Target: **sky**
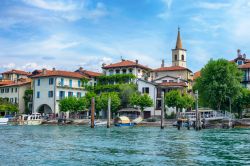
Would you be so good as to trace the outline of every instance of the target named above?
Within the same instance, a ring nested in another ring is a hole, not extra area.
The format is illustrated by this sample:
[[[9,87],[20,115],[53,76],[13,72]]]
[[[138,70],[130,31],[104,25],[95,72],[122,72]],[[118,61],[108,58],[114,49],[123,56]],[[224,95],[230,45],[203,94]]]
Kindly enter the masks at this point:
[[[250,25],[250,0],[204,0],[200,1],[194,0],[0,0],[0,72],[12,69],[19,69],[28,71],[44,68],[50,69],[54,67],[57,69],[74,71],[81,66],[86,69],[101,72],[101,67],[104,62],[106,64],[118,62],[122,59],[134,60],[138,59],[139,63],[154,68],[159,68],[163,58],[166,65],[171,65],[171,50],[175,47],[178,25],[180,28],[183,48],[187,49],[187,66],[194,72],[201,69],[212,57],[213,59],[224,58],[230,60],[235,58],[237,54],[235,50],[240,49],[250,58],[250,33],[249,29]]]

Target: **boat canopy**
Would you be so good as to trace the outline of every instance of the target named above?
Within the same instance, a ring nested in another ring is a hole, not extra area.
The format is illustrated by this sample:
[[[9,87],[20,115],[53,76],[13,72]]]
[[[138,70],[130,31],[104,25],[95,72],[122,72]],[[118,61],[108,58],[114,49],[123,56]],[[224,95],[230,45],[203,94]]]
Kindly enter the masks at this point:
[[[128,117],[124,116],[119,116],[121,117],[117,117],[115,120],[116,123],[122,123],[123,124],[130,123],[130,119]]]

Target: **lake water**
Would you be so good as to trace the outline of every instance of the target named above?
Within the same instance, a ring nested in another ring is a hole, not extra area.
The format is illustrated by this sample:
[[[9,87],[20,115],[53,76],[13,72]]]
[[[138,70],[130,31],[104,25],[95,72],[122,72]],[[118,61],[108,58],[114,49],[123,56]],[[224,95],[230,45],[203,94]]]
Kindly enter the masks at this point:
[[[113,127],[109,129],[102,127],[92,129],[86,126],[0,126],[0,165],[85,165],[148,165],[207,165],[250,165],[250,129],[226,129],[204,130],[197,132],[193,130],[189,130],[184,129],[179,131],[175,128],[166,128],[163,130],[157,127],[139,127],[123,128]]]

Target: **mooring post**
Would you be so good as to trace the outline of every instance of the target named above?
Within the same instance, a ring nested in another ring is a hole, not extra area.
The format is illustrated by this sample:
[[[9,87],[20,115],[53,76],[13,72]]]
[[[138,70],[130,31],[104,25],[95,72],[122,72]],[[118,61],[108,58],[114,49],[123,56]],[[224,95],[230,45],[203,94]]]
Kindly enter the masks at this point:
[[[162,106],[161,111],[161,129],[164,129],[164,112],[165,108],[164,97],[164,91],[162,91],[161,96],[161,102]]]
[[[110,128],[111,112],[111,99],[109,96],[108,102],[108,106],[107,119],[107,128]]]
[[[195,91],[196,107],[196,119],[195,126],[196,124],[195,129],[198,130],[199,128],[199,123],[200,125],[199,121],[199,117],[198,106],[198,90]]]
[[[95,98],[93,97],[91,101],[91,128],[94,128],[95,114]]]

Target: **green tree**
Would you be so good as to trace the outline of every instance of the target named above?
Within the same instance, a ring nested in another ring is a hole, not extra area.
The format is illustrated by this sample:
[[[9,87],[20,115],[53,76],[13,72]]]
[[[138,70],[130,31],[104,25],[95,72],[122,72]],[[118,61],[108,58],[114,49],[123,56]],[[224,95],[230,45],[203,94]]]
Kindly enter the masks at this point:
[[[241,86],[240,82],[242,78],[242,73],[237,67],[234,63],[231,63],[224,59],[219,59],[217,60],[210,60],[201,71],[201,77],[197,78],[196,82],[194,86],[194,89],[199,91],[199,97],[203,102],[204,106],[208,106],[214,109],[220,110],[225,108],[226,106],[227,101],[227,97],[229,97],[233,100],[237,98],[240,94]]]
[[[123,108],[127,108],[129,104],[129,99],[133,94],[137,93],[137,88],[135,84],[122,84],[124,85],[120,85],[119,88],[120,93],[119,94],[121,101],[121,105]]]
[[[232,106],[233,110],[237,112],[238,113],[238,117],[241,118],[242,118],[242,113],[244,109],[249,108],[250,104],[250,90],[246,89],[247,88],[242,88],[241,91],[240,95],[236,98],[232,104]]]
[[[182,111],[183,108],[187,109],[187,110],[192,108],[193,104],[194,104],[194,100],[193,96],[190,95],[185,93],[182,94],[180,90],[173,90],[169,92],[165,95],[165,102],[168,107],[174,107],[176,108],[176,112],[181,111]]]
[[[107,111],[108,107],[108,100],[110,96],[111,99],[111,112],[116,113],[117,113],[118,110],[121,104],[121,101],[119,97],[118,93],[114,92],[106,92],[104,93],[103,93],[96,97],[96,107],[97,111],[98,111],[102,110]],[[99,112],[96,113],[99,114]]]
[[[97,95],[95,95],[97,94],[92,91],[88,92],[87,92],[84,97],[86,100],[87,104],[87,108],[90,108],[91,106],[91,101],[94,96],[95,99]]]
[[[131,96],[129,102],[130,100],[130,105],[136,106],[139,107],[142,112],[143,112],[146,107],[151,107],[153,105],[153,101],[150,97],[150,96],[146,94],[141,94],[143,95],[139,94],[136,93]]]
[[[4,113],[8,112],[11,113],[18,112],[19,111],[18,106],[19,105],[11,103],[7,100],[9,99],[6,99],[0,98],[0,112],[6,112]]]

